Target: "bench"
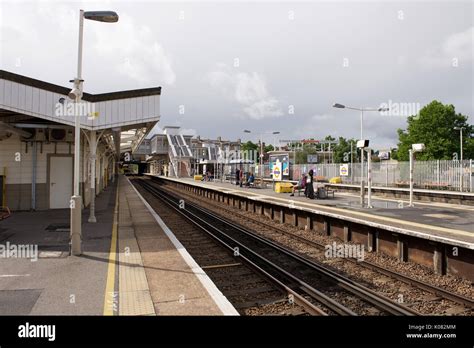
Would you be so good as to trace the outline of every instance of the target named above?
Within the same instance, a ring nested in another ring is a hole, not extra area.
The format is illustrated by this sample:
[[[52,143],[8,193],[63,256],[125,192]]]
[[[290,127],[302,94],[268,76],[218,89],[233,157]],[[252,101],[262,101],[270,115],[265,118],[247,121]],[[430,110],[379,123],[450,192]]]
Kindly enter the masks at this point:
[[[337,190],[331,189],[326,189],[327,195],[329,195],[327,196],[332,195],[332,197],[333,199],[336,191]]]
[[[254,183],[253,182],[254,186],[253,187],[267,188],[266,187],[266,182],[260,178],[255,178]]]
[[[329,189],[325,188],[327,196],[329,197],[331,194],[333,199],[334,197],[335,199],[335,192],[338,190],[333,189]],[[304,188],[302,189],[295,190],[296,193],[296,191],[298,192],[298,196],[300,196],[301,192],[304,192],[305,190]],[[315,197],[319,199],[318,194],[318,188],[316,188],[315,191]]]

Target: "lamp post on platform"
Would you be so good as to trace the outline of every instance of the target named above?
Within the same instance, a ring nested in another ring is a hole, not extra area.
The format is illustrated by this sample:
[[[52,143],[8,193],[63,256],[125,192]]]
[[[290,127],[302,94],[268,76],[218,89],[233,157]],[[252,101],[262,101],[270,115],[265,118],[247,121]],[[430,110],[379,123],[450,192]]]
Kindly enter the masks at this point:
[[[333,106],[335,108],[345,109],[349,109],[353,110],[360,111],[360,141],[364,140],[363,133],[363,122],[364,112],[368,111],[372,111],[385,112],[389,110],[389,108],[360,108],[347,106],[338,103],[334,103]],[[361,152],[361,205],[364,206],[365,185],[364,178],[364,147],[359,147]],[[367,155],[370,156],[370,154]]]
[[[263,151],[263,135],[267,134],[271,134],[276,135],[281,133],[278,131],[274,131],[272,132],[268,132],[260,133],[260,159],[259,163],[260,171],[260,176],[262,187],[263,185],[263,178],[264,174],[263,167],[263,156],[264,158]],[[244,130],[244,133],[253,133],[249,130]]]
[[[463,190],[463,131],[464,127],[454,127],[454,130],[459,130],[460,134],[460,163],[460,192],[464,191]]]
[[[80,194],[80,142],[80,119],[81,115],[75,115],[74,166],[74,191],[70,203],[71,214],[70,223],[71,255],[82,255],[82,230],[81,228],[82,202]],[[73,89],[68,93],[69,98],[75,101],[76,105],[81,102],[83,91],[82,68],[83,34],[83,27],[84,19],[110,23],[118,22],[118,15],[112,11],[88,11],[80,10],[79,19],[78,61],[77,62],[77,74],[75,79],[71,81],[74,85]],[[78,110],[79,108],[74,109]]]

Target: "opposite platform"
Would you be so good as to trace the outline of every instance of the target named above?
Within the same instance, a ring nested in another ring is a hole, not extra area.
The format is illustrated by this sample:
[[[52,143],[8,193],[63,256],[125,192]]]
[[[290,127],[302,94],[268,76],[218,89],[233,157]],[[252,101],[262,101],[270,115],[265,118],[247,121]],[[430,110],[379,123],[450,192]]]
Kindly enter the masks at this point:
[[[336,195],[336,199],[322,199],[308,200],[304,195],[291,197],[287,194],[274,192],[271,188],[263,189],[244,188],[225,182],[207,182],[195,181],[189,178],[176,178],[157,176],[162,179],[210,189],[225,193],[243,197],[255,201],[260,201],[301,210],[325,216],[353,222],[377,228],[382,228],[394,232],[458,246],[474,250],[474,208],[467,206],[456,206],[452,204],[416,202],[415,207],[408,207],[406,202],[402,201],[402,208],[400,208],[400,201],[377,197],[372,197],[374,209],[360,208],[359,197],[345,193]]]

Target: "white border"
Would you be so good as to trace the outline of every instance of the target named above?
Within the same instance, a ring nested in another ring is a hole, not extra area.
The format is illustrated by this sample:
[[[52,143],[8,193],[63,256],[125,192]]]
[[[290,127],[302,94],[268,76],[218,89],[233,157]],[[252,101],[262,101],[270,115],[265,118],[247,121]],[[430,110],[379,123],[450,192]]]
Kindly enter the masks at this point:
[[[238,312],[207,275],[201,267],[200,267],[175,236],[172,231],[168,228],[161,218],[141,195],[127,177],[125,177],[131,186],[160,226],[190,268],[199,280],[224,315],[234,315],[239,316]]]

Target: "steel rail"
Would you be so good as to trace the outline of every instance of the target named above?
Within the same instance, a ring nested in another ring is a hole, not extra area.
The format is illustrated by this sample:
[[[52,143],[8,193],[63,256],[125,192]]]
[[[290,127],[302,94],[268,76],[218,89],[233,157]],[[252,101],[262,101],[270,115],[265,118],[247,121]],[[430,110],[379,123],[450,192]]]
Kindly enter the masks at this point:
[[[415,311],[384,297],[369,289],[337,273],[307,259],[287,249],[252,232],[245,230],[240,226],[234,223],[224,219],[210,211],[193,203],[187,202],[184,209],[180,209],[191,215],[215,230],[219,233],[225,235],[238,245],[261,259],[268,264],[271,264],[273,268],[278,267],[240,242],[229,236],[195,214],[189,208],[193,209],[201,214],[231,227],[252,240],[260,243],[289,257],[293,260],[303,264],[315,271],[337,285],[376,307],[394,315],[419,315]],[[175,195],[156,187],[156,186],[146,183],[145,185],[152,191],[176,205],[175,201],[169,198],[170,196],[177,200],[181,199]],[[300,282],[302,290],[310,289],[311,295],[324,295],[301,280],[295,279]],[[280,272],[294,279],[295,277],[279,267]],[[163,191],[169,197],[163,197]]]

